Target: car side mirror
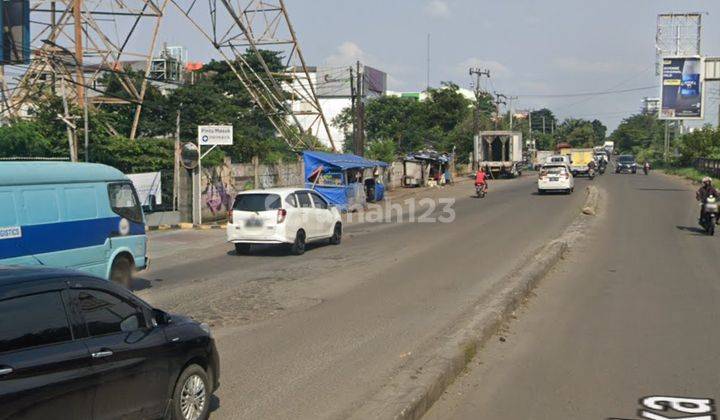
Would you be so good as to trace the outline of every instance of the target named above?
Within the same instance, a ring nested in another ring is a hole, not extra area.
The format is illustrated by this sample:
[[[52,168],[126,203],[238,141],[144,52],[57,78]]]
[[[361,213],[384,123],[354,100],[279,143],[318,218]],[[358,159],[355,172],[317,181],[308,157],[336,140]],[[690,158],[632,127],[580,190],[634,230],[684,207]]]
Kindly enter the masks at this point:
[[[154,320],[157,325],[167,325],[171,323],[172,321],[172,317],[167,313],[161,310],[157,309],[153,309],[153,316]]]

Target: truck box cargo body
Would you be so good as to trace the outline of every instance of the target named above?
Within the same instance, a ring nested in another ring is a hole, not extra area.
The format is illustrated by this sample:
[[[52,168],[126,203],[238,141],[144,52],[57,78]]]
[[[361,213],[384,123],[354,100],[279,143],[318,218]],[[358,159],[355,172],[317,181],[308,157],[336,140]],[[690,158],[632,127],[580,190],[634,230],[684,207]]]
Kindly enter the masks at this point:
[[[576,177],[579,174],[587,174],[589,171],[589,163],[594,160],[594,149],[569,149],[570,162],[570,166],[571,170]]]
[[[486,132],[481,132],[475,137],[474,146],[474,163],[475,169],[482,167],[489,168],[493,176],[517,176],[521,174],[521,167],[523,159],[522,138],[522,133],[518,132],[502,131],[488,131]]]

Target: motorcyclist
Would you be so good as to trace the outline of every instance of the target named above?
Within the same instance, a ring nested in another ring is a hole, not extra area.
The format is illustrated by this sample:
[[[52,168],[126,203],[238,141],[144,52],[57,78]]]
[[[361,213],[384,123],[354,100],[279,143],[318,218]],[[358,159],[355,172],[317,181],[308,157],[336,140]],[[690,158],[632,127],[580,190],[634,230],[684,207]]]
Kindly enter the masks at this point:
[[[718,193],[712,184],[712,179],[709,177],[704,177],[702,180],[702,185],[696,193],[696,198],[701,204],[700,219],[702,222],[704,215],[704,210],[706,201],[709,196],[713,196],[718,197]]]
[[[644,171],[646,174],[650,171],[651,167],[650,163],[647,161],[646,160],[643,166]]]
[[[476,175],[475,186],[478,187],[478,186],[482,187],[484,192],[487,193],[488,188],[487,175],[484,168],[482,167],[477,171]]]
[[[607,165],[607,160],[603,157],[602,156],[599,160],[598,164],[598,168],[600,172],[600,173],[604,173],[606,169]]]
[[[595,171],[597,166],[595,160],[591,160],[588,164],[588,169],[590,174],[594,174]]]

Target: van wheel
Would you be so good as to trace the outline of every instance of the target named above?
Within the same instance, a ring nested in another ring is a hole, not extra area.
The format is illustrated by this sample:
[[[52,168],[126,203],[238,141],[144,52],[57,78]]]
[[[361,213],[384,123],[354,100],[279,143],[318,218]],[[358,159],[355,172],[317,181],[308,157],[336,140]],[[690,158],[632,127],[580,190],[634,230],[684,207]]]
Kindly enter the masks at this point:
[[[241,255],[247,254],[249,253],[251,248],[251,244],[243,243],[235,243],[234,245],[236,252],[236,254]]]
[[[290,250],[293,255],[300,255],[304,254],[306,245],[305,238],[305,234],[303,230],[299,230],[296,235],[295,241],[292,245]]]
[[[110,274],[110,280],[129,289],[131,289],[133,281],[132,277],[134,266],[133,268],[133,263],[129,257],[125,256],[117,256],[113,262]]]
[[[194,364],[187,367],[180,376],[175,386],[172,398],[172,420],[204,420],[208,418],[210,405],[210,399],[211,395],[208,376],[206,372],[199,366]]]
[[[342,235],[342,227],[340,223],[337,223],[334,228],[334,231],[332,236],[330,239],[330,244],[334,245],[338,245],[341,243]]]

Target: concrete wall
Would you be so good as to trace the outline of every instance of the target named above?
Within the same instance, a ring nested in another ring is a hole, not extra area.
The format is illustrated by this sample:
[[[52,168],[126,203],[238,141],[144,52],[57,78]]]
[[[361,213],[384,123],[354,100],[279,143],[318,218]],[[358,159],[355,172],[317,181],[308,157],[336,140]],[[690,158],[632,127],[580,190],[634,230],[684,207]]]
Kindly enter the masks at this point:
[[[301,160],[290,162],[284,162],[272,165],[247,163],[232,165],[234,173],[234,181],[237,191],[252,189],[264,189],[276,187],[299,187],[304,185],[303,164]]]

